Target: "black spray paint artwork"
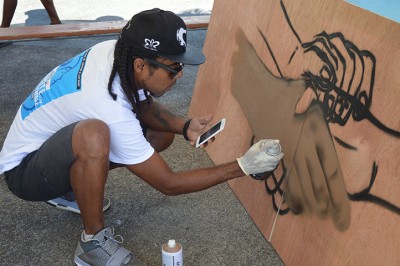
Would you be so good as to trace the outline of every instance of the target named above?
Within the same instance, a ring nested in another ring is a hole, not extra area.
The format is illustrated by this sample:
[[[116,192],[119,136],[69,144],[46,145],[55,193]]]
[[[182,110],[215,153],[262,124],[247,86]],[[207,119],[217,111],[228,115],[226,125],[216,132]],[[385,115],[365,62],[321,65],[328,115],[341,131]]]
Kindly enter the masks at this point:
[[[344,127],[350,118],[357,122],[367,120],[384,133],[400,139],[400,132],[387,126],[374,116],[370,109],[372,102],[375,77],[376,59],[372,53],[366,50],[361,50],[353,43],[345,38],[341,32],[330,33],[322,32],[316,35],[311,42],[303,42],[293,27],[283,2],[281,1],[281,9],[289,26],[299,43],[304,53],[314,53],[324,64],[317,74],[307,70],[302,75],[308,88],[312,88],[315,98],[310,105],[320,105],[327,123],[337,124]],[[384,199],[370,193],[378,173],[378,164],[374,161],[370,167],[371,174],[369,186],[356,193],[348,194],[349,199],[353,201],[363,201],[377,204],[395,213],[400,215],[400,207],[395,205]],[[272,196],[272,200],[275,211],[282,215],[289,213],[289,208],[280,209],[278,200],[284,196],[283,183],[288,171],[283,161],[280,166],[282,174],[278,177],[273,171],[263,177],[267,193]],[[281,78],[288,80],[283,74],[265,35],[258,30],[269,52]],[[346,149],[357,151],[356,147],[335,136],[334,141]],[[299,50],[298,46],[289,58],[289,65],[294,55]]]

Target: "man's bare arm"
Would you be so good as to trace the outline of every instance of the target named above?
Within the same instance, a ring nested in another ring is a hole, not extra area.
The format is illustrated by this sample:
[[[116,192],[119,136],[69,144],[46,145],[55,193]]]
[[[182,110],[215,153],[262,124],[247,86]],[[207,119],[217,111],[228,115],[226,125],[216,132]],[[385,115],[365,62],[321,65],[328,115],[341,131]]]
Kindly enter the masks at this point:
[[[129,165],[127,167],[131,172],[138,176],[153,187],[163,193],[170,196],[194,192],[206,189],[221,183],[237,177],[244,176],[244,174],[236,161],[213,167],[192,170],[181,172],[173,172],[167,164],[159,154],[155,152],[148,160],[139,164]]]
[[[148,102],[145,101],[141,103],[141,117],[143,122],[146,126],[155,130],[181,134],[184,125],[188,118],[173,112],[169,108],[162,104],[152,99]]]

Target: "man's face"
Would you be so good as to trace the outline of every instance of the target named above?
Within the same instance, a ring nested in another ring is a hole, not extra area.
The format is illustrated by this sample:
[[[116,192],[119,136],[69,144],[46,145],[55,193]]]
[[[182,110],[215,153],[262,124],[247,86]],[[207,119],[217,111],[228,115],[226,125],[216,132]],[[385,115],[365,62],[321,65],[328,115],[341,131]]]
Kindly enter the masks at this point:
[[[180,79],[183,75],[183,65],[163,58],[159,58],[154,61],[146,59],[135,59],[134,64],[134,68],[140,67],[139,69],[135,69],[135,80],[138,87],[147,90],[151,95],[155,97],[159,97],[163,95],[173,87],[179,77]],[[137,63],[136,60],[140,60]]]

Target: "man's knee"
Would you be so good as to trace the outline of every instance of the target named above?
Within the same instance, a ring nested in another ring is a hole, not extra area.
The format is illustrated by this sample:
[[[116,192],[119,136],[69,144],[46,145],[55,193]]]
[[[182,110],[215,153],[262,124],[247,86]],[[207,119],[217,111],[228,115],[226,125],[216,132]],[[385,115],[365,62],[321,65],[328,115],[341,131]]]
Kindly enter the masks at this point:
[[[108,156],[110,148],[110,130],[107,124],[100,120],[96,119],[89,119],[78,122],[74,129],[72,140],[73,151],[75,155],[79,155],[80,153],[84,153],[87,155],[104,156]]]

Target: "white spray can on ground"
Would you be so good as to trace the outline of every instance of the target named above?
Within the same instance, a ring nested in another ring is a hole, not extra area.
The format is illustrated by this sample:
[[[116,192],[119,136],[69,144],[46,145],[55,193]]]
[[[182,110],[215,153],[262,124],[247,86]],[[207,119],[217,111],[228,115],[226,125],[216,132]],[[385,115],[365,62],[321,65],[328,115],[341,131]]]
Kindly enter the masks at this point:
[[[183,266],[183,257],[182,246],[174,240],[173,239],[168,241],[168,243],[163,245],[162,248],[162,266]]]

